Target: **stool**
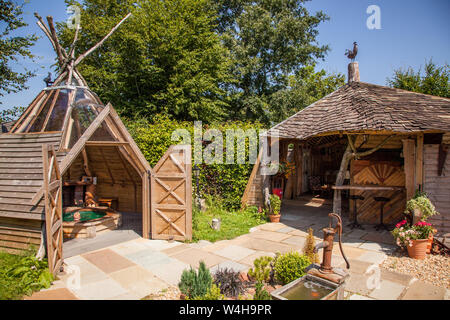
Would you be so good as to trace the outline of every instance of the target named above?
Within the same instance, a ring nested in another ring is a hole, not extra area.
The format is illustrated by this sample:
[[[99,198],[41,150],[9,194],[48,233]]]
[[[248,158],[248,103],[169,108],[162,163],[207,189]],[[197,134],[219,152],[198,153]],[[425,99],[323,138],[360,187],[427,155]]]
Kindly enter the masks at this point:
[[[358,223],[357,218],[357,200],[362,200],[366,199],[362,196],[360,195],[352,195],[348,198],[355,201],[353,206],[354,210],[354,221],[351,223],[347,225],[351,227],[351,229],[358,228],[364,230],[364,229],[361,224]]]
[[[374,199],[376,202],[380,202],[380,222],[379,224],[375,226],[375,228],[377,231],[383,229],[389,231],[388,227],[383,223],[383,211],[385,203],[389,202],[391,200],[390,198],[380,197],[374,197]]]

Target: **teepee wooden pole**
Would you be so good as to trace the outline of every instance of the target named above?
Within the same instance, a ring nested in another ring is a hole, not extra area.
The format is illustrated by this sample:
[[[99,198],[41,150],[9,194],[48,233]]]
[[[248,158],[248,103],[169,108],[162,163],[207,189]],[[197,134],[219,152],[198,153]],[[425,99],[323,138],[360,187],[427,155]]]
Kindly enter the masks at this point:
[[[129,13],[113,28],[112,28],[110,32],[99,42],[91,48],[77,58],[75,62],[74,67],[75,67],[85,58],[103,44],[118,28],[123,22],[131,16],[131,13]]]

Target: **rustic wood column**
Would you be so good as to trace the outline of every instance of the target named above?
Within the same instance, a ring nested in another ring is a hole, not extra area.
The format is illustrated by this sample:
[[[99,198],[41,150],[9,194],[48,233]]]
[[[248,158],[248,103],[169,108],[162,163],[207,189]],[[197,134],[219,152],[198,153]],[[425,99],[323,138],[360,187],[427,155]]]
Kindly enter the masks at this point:
[[[423,151],[424,137],[423,133],[419,133],[417,137],[417,143],[415,167],[415,188],[419,190],[423,190]]]
[[[414,195],[415,191],[415,161],[416,163],[415,156],[415,141],[412,139],[402,139],[403,146],[404,168],[405,177],[406,199],[407,201],[411,199]]]

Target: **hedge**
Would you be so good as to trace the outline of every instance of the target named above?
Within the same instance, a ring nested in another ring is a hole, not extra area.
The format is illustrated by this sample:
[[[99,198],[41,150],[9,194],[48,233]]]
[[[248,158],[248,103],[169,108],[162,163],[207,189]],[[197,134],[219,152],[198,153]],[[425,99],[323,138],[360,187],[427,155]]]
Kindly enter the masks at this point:
[[[261,123],[234,121],[210,125],[203,125],[202,130],[203,134],[209,129],[216,129],[222,132],[224,145],[223,164],[213,164],[199,163],[199,176],[200,196],[211,195],[222,201],[224,206],[228,209],[240,209],[240,201],[246,186],[253,167],[253,163],[249,163],[248,154],[248,148],[249,142],[247,138],[245,140],[246,147],[245,160],[245,164],[226,164],[226,129],[241,129],[245,131],[253,128],[258,129],[262,129]],[[163,115],[157,115],[152,122],[145,119],[133,119],[135,120],[124,119],[125,124],[137,144],[152,167],[156,165],[159,160],[171,145],[178,143],[172,140],[172,133],[177,129],[185,129],[190,134],[192,151],[194,154],[194,124],[191,122],[181,122],[173,120]],[[237,159],[237,139],[235,139],[234,159]],[[196,192],[196,180],[193,176],[193,192]],[[208,145],[203,143],[203,151]]]

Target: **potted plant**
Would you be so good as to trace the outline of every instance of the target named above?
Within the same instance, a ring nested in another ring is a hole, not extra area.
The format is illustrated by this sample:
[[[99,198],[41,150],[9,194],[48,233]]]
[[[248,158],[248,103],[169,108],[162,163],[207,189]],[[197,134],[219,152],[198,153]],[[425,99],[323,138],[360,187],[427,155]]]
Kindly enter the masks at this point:
[[[281,200],[277,195],[271,194],[269,198],[270,203],[269,218],[271,222],[278,222],[281,220],[280,219]]]
[[[416,259],[424,259],[426,256],[429,237],[433,234],[434,230],[431,224],[424,221],[420,221],[411,226],[406,220],[401,220],[396,226],[392,232],[398,246],[402,247],[406,247],[409,257]]]
[[[431,216],[440,214],[436,211],[434,206],[428,197],[426,193],[420,191],[416,191],[415,196],[407,202],[406,207],[405,214],[410,215],[412,223],[416,223],[418,220],[425,221]]]
[[[410,223],[414,224],[418,221],[426,221],[430,217],[434,215],[438,215],[439,214],[425,192],[418,191],[415,193],[414,197],[407,202],[406,207],[405,214],[409,217]],[[433,240],[433,233],[436,233],[438,231],[434,228],[433,231],[430,235],[428,240],[427,249],[427,253],[430,253]]]

